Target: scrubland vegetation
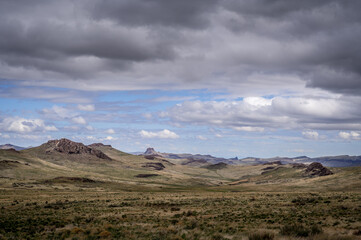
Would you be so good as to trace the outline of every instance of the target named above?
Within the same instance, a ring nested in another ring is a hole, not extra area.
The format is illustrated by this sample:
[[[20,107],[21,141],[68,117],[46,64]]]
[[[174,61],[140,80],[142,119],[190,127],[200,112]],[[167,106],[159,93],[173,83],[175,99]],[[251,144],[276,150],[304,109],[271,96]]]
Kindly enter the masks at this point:
[[[82,188],[76,191],[20,189],[12,190],[1,190],[0,209],[0,239],[316,239],[361,239],[361,194],[354,192],[297,193],[273,192],[190,191],[154,192],[96,191],[92,189]]]

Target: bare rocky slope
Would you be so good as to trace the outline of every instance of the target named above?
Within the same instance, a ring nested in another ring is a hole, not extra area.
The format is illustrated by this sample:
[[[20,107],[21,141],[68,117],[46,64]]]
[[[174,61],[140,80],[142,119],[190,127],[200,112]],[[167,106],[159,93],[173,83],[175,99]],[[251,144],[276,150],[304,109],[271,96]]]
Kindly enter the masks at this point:
[[[92,155],[102,159],[108,160],[112,159],[109,157],[101,151],[85,145],[81,143],[74,142],[70,140],[63,138],[64,139],[56,140],[51,140],[46,143],[45,142],[46,152],[49,153],[55,151],[60,153],[69,154],[79,154]]]

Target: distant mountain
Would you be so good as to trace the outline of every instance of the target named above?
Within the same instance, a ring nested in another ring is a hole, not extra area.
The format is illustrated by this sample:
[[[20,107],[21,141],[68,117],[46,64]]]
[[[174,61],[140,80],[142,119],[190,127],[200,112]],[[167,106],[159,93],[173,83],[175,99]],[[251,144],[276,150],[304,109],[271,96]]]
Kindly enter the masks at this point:
[[[318,162],[327,167],[346,167],[361,166],[361,156],[351,156],[347,155],[335,156],[328,156],[312,158],[306,156],[288,157],[259,158],[251,157],[240,159],[236,157],[227,159],[228,158],[215,157],[211,155],[191,154],[186,153],[182,154],[168,153],[161,153],[154,150],[154,148],[148,148],[144,153],[138,155],[149,155],[167,158],[170,159],[185,159],[189,161],[182,164],[195,163],[195,162],[202,163],[206,162],[210,164],[216,164],[222,162],[231,165],[256,165],[268,163],[273,162],[280,162],[283,164],[295,164],[300,163],[305,164],[309,164],[313,162]]]
[[[14,149],[18,151],[26,149],[26,148],[10,144],[3,144],[5,145],[0,145],[0,149]]]
[[[184,159],[189,160],[189,163],[200,162],[198,163],[207,162],[213,164],[220,163],[218,162],[223,162],[229,164],[233,164],[233,161],[229,159],[223,158],[215,157],[211,155],[191,154],[187,153],[180,154],[170,153],[161,153],[154,150],[154,148],[147,148],[145,152],[139,155],[149,155],[167,158],[170,159]]]
[[[279,161],[283,164],[291,164],[298,163],[309,164],[313,162],[318,162],[322,164],[327,167],[346,167],[361,166],[361,156],[356,156],[343,155],[339,156],[328,156],[312,158],[305,156],[301,156],[292,158],[286,157],[263,158],[250,158],[252,157],[241,159],[237,162],[238,161],[233,161],[234,164],[263,164],[269,162]]]

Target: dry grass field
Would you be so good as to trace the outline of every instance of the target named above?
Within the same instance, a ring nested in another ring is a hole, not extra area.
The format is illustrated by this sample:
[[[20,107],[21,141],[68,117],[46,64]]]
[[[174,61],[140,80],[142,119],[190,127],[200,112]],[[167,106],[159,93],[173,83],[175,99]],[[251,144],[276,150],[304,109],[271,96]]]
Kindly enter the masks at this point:
[[[20,151],[0,150],[0,239],[205,239],[243,239],[247,240],[268,239],[293,239],[336,240],[361,239],[361,167],[331,168],[334,174],[320,177],[305,176],[304,169],[298,169],[288,165],[273,164],[248,166],[215,165],[203,166],[190,166],[182,164],[182,160],[176,160],[157,158],[153,159],[127,154],[106,146],[98,147],[112,160],[102,160],[90,155],[75,155],[51,152],[43,145],[39,147]]]
[[[139,190],[133,191],[101,190],[92,183],[60,183],[64,187],[73,190],[55,189],[41,190],[27,189],[20,187],[9,190],[0,190],[0,239],[316,239],[361,239],[361,194],[357,192],[264,192],[232,191],[224,189],[202,189],[189,189],[181,191],[149,191]]]

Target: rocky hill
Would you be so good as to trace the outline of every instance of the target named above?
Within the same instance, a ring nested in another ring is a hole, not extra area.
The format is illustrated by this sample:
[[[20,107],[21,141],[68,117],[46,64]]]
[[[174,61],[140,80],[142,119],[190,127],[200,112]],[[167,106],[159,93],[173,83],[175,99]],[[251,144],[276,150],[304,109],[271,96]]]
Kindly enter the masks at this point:
[[[313,162],[306,168],[305,173],[310,176],[323,176],[332,175],[333,173],[332,171],[325,167],[320,163],[316,162]]]
[[[46,153],[50,153],[54,151],[57,152],[70,155],[75,154],[88,155],[92,155],[102,159],[108,160],[112,159],[109,157],[101,151],[90,147],[85,145],[81,143],[74,142],[68,139],[62,138],[64,139],[56,140],[51,140],[44,144],[46,148]]]

